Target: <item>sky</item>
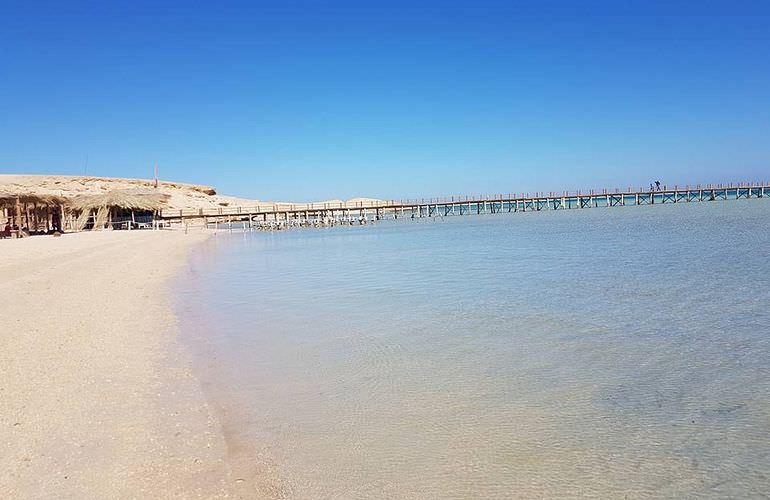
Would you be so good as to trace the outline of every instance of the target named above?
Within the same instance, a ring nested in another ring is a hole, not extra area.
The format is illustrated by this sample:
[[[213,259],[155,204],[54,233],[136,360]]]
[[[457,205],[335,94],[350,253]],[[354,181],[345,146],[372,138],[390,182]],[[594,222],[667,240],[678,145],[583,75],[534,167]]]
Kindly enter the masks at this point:
[[[410,1],[146,2],[0,1],[0,173],[36,173],[150,178],[157,161],[161,179],[214,185],[221,193],[260,199],[301,201],[364,196],[391,198],[643,186],[656,179],[668,184],[770,180],[770,3],[763,1],[464,1]]]

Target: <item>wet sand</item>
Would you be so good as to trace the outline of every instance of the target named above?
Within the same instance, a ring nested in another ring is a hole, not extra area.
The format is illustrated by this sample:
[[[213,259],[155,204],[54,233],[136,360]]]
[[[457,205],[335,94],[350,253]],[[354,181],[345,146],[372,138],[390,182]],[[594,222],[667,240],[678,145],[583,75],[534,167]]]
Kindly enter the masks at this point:
[[[69,234],[60,238],[44,237],[0,241],[0,473],[0,498],[227,498],[235,481],[226,460],[227,448],[217,419],[192,372],[191,360],[177,342],[178,327],[167,289],[169,279],[183,265],[190,249],[207,237],[205,233],[135,231]]]

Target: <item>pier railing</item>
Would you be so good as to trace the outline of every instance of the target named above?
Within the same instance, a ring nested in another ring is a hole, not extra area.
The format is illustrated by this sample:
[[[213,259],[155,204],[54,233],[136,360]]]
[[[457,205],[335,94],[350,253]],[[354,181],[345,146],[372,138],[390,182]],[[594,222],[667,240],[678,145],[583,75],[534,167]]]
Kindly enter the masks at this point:
[[[466,195],[431,198],[417,198],[382,200],[367,200],[340,202],[280,203],[258,203],[248,206],[223,206],[218,208],[173,210],[167,209],[160,212],[160,218],[189,218],[287,213],[345,210],[384,209],[420,206],[509,201],[542,200],[587,197],[623,195],[631,196],[639,194],[649,195],[720,190],[752,190],[761,189],[764,196],[765,190],[770,190],[770,182],[752,182],[750,183],[704,184],[678,186],[657,186],[634,188],[594,189],[573,191],[494,194],[478,195]]]

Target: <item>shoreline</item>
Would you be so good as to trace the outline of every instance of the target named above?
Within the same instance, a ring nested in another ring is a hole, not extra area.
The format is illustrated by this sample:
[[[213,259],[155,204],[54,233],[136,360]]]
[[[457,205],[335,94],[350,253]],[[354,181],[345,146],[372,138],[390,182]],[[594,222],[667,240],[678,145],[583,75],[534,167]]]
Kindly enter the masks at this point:
[[[171,279],[180,271],[193,248],[210,236],[207,232],[155,231],[115,232],[65,234],[62,238],[36,237],[0,243],[4,257],[0,263],[2,302],[0,346],[0,496],[6,498],[32,497],[109,498],[139,497],[222,498],[231,496],[232,484],[227,448],[219,421],[194,374],[191,357],[179,340],[179,324],[169,291]]]

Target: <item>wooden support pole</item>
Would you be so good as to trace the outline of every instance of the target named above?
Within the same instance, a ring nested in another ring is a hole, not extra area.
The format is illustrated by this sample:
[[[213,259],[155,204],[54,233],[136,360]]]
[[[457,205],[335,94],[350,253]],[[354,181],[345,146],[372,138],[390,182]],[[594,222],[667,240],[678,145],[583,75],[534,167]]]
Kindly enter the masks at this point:
[[[38,232],[39,230],[39,207],[38,207],[36,202],[33,202],[32,207],[33,207],[32,212],[32,226],[34,226],[34,232]],[[29,231],[32,232],[32,230],[30,226],[27,227],[31,230]]]
[[[19,230],[20,231],[22,226],[21,209],[21,205],[19,197],[17,197],[16,200],[15,209],[14,224],[15,228]]]

